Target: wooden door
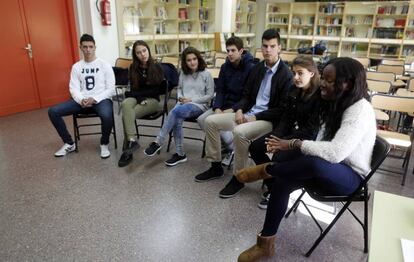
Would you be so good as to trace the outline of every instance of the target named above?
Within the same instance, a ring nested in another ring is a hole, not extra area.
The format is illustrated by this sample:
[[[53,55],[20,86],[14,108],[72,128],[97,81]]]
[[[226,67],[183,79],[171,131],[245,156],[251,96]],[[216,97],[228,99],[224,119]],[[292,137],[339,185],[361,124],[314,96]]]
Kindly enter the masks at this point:
[[[77,44],[72,0],[13,0],[0,2],[0,28],[3,35],[0,41],[0,54],[2,58],[0,62],[0,70],[3,82],[0,86],[1,93],[0,104],[0,116],[6,115],[52,105],[65,100],[69,98],[68,85],[71,65],[78,59]],[[28,51],[24,48],[31,44],[32,57]]]
[[[24,20],[21,15],[21,8],[18,1],[0,1],[0,31],[3,35],[0,39],[0,68],[1,82],[0,87],[1,91],[0,98],[0,117],[9,113],[19,112],[40,107],[39,97],[35,83],[34,71],[32,67],[32,63],[25,48],[29,42],[26,34],[26,30]]]

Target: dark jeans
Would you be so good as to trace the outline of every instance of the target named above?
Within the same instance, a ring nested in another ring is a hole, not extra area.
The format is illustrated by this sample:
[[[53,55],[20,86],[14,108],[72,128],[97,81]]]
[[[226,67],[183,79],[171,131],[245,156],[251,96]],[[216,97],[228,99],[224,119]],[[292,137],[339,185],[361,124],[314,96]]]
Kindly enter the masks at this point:
[[[284,162],[292,160],[301,156],[302,155],[299,149],[292,150],[280,151],[272,155],[274,156],[270,159],[266,153],[267,151],[265,143],[265,138],[270,136],[271,132],[257,139],[252,142],[249,148],[250,155],[256,165],[258,165],[270,162]],[[270,191],[273,179],[265,179],[264,182]]]
[[[270,200],[267,209],[266,216],[262,232],[262,236],[270,236],[276,234],[280,223],[287,209],[290,193],[305,186],[311,186],[325,193],[345,195],[352,194],[361,182],[360,176],[352,169],[348,166],[342,163],[333,164],[319,157],[302,155],[296,159],[267,166],[266,171],[275,178],[271,190]]]
[[[81,107],[79,104],[72,99],[67,101],[49,108],[48,113],[50,119],[64,143],[70,144],[74,143],[72,138],[70,134],[67,129],[66,125],[62,117],[70,115],[81,112],[87,110],[91,110],[97,113],[100,118],[102,123],[101,127],[102,135],[100,143],[104,145],[109,144],[109,138],[113,125],[113,111],[112,100],[108,99],[105,99],[89,108],[86,109]]]

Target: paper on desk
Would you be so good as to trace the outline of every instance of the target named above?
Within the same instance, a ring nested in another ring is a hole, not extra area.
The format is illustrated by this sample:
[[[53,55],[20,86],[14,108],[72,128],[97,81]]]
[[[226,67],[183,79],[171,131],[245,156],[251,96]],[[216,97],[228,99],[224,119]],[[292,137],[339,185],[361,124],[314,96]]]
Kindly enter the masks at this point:
[[[414,241],[405,239],[401,239],[401,242],[403,254],[404,262],[414,262]]]

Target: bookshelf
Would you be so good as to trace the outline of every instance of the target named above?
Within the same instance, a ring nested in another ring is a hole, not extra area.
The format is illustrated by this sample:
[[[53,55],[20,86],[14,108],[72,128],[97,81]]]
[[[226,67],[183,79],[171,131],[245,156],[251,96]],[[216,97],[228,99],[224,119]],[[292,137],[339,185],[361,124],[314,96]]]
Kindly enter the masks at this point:
[[[383,1],[379,2],[289,2],[267,3],[266,10],[266,29],[273,28],[279,30],[282,40],[282,48],[289,51],[304,47],[313,46],[320,41],[326,41],[328,48],[328,54],[334,56],[367,56],[375,58],[403,58],[407,56],[414,56],[414,2],[408,1]]]
[[[131,58],[132,46],[136,40],[143,40],[147,42],[154,57],[160,58],[164,56],[178,56],[186,46],[193,46],[203,52],[208,52],[214,49],[215,15],[215,0],[117,0],[118,37],[120,44],[120,57]]]
[[[257,16],[257,6],[256,2],[245,0],[237,0],[236,4],[235,27],[234,31],[235,35],[241,38],[244,42],[245,49],[249,50],[253,52],[255,49],[255,36]]]

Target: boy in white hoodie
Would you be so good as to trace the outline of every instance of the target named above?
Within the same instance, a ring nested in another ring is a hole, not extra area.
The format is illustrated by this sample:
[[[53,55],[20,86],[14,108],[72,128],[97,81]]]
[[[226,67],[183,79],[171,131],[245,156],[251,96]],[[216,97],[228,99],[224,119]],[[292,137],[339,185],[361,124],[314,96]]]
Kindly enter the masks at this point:
[[[113,110],[111,97],[115,94],[115,77],[111,65],[96,56],[95,52],[96,48],[94,39],[91,35],[85,34],[80,37],[80,48],[83,54],[84,59],[80,60],[72,66],[69,88],[71,96],[71,99],[67,101],[49,108],[48,114],[51,121],[63,141],[64,145],[55,153],[55,157],[61,157],[76,150],[76,146],[66,127],[63,117],[89,109],[97,113],[101,120],[102,124],[102,135],[100,143],[101,151],[101,158],[107,158],[111,155],[108,147],[110,134],[113,126]]]

